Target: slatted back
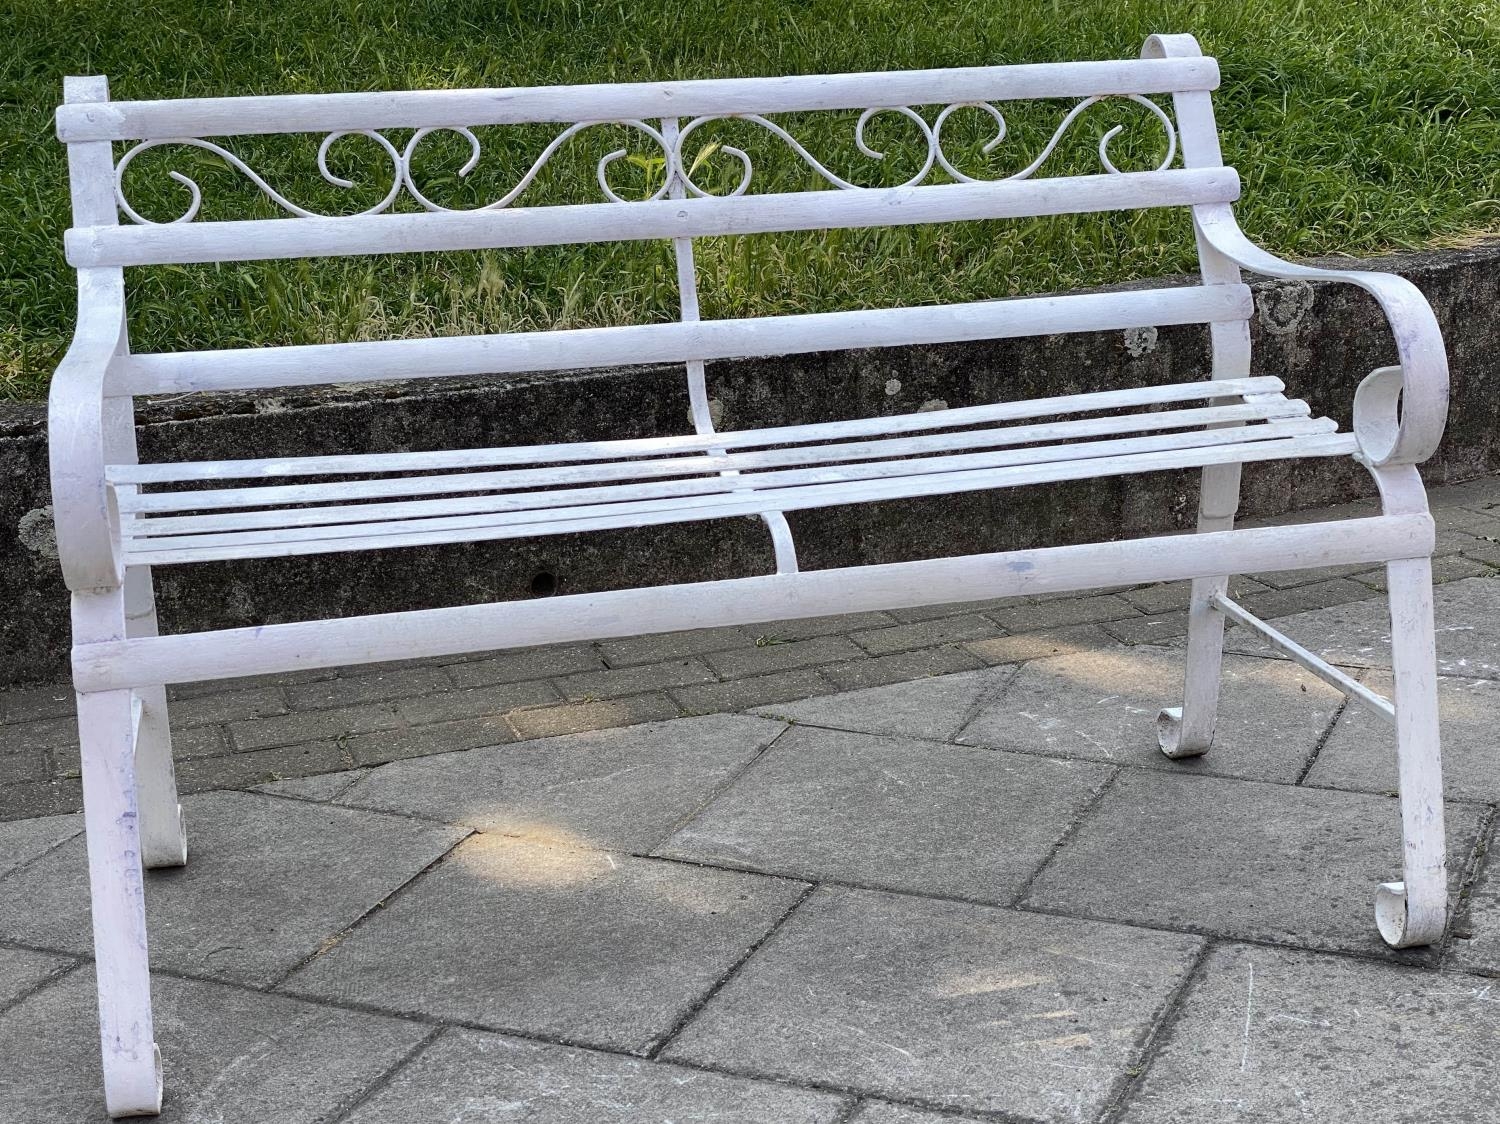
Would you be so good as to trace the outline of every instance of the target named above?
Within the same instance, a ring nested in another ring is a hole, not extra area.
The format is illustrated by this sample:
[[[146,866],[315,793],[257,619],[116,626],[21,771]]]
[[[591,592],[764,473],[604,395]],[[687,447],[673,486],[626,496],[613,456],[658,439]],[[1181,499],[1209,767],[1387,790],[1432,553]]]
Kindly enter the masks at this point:
[[[1220,163],[1208,95],[1218,82],[1218,66],[1180,36],[1149,40],[1143,59],[863,74],[561,87],[110,102],[100,80],[73,80],[57,118],[58,134],[70,147],[76,223],[66,236],[68,260],[82,271],[116,271],[132,266],[663,239],[673,243],[682,295],[683,324],[119,358],[109,384],[116,394],[223,389],[347,380],[352,370],[373,379],[607,365],[668,359],[687,363],[696,421],[708,425],[701,361],[720,357],[1181,323],[1229,322],[1249,316],[1248,294],[1233,276],[1206,277],[1205,287],[1118,294],[1108,300],[1068,296],[915,309],[698,323],[691,239],[705,236],[1021,217],[1156,207],[1220,205],[1238,197],[1239,177]],[[325,179],[344,186],[324,162],[330,144],[354,133],[379,145],[391,162],[391,190],[362,215],[320,218],[282,196],[234,153],[235,136],[307,132],[325,135],[317,160]],[[413,156],[435,130],[455,131],[480,153],[474,127],[553,123],[559,131],[514,189],[479,210],[453,211],[434,201],[415,172]],[[123,186],[125,171],[139,153],[166,146],[213,151],[267,194],[289,217],[197,222],[201,189],[182,173],[172,173],[192,193],[192,206],[173,223],[149,222],[133,208]],[[830,170],[775,119],[783,114],[858,110],[857,141],[868,156],[864,125],[879,114],[897,114],[926,142],[919,173],[896,187],[859,188]],[[596,169],[603,202],[528,206],[524,191],[561,144],[603,122],[632,129],[658,149],[665,172],[650,199],[624,200],[611,185],[610,173],[621,152],[604,153]],[[944,149],[943,126],[960,109],[989,114],[1003,140],[1007,101],[1067,99],[1053,138],[1028,165],[1002,179],[981,182],[960,171]],[[704,126],[727,118],[747,121],[790,150],[829,185],[823,190],[758,194],[753,153],[724,148],[743,168],[739,184],[716,197],[696,181],[691,154]],[[1088,175],[1046,175],[1048,158],[1063,136],[1096,102],[1127,98],[1165,139],[1166,157],[1155,170],[1120,172],[1109,155],[1113,129],[1099,145],[1100,168]],[[1152,98],[1171,94],[1177,119]],[[400,145],[385,134],[415,129]]]

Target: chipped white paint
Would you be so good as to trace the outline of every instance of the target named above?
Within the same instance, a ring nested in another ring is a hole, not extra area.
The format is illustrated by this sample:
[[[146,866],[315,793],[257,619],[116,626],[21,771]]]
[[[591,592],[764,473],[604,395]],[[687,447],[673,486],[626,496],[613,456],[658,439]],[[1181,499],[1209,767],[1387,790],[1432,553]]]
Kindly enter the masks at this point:
[[[1162,712],[1161,748],[1174,757],[1203,753],[1212,741],[1226,616],[1288,642],[1227,598],[1228,572],[1386,562],[1393,611],[1394,703],[1400,762],[1405,877],[1378,890],[1377,923],[1393,945],[1428,944],[1441,934],[1446,906],[1429,562],[1434,530],[1415,466],[1436,448],[1446,415],[1447,365],[1433,313],[1413,286],[1395,275],[1317,270],[1277,260],[1247,242],[1232,216],[1240,177],[1222,164],[1209,94],[1219,73],[1189,36],[1152,36],[1138,60],[871,74],[515,90],[291,96],[111,103],[103,78],[68,79],[57,131],[67,144],[75,221],[65,240],[79,283],[78,330],[52,384],[49,425],[58,551],[74,604],[74,681],[78,699],[107,1107],[117,1117],[160,1110],[148,975],[142,870],[187,859],[173,776],[165,685],[175,682],[871,610],[1163,580],[1193,579],[1183,707]],[[672,242],[682,303],[679,322],[589,329],[144,355],[129,351],[123,266],[637,240]],[[1202,285],[734,320],[698,318],[694,237],[1034,216],[1167,206],[1192,208]],[[638,527],[758,514],[776,545],[777,573],[733,580],[159,637],[150,566]],[[132,396],[399,379],[514,374],[656,361],[684,364],[691,432],[659,438],[527,447],[138,465]],[[1132,357],[1152,351],[1161,326],[1207,324],[1214,366],[1206,381],[951,408],[939,398],[893,416],[721,432],[722,404],[708,398],[703,364],[716,358],[1119,330]],[[1197,534],[799,573],[787,511],[1181,468],[1203,470]],[[199,222],[200,187],[178,174],[189,198],[171,223],[154,223],[129,205],[125,168],[145,149],[215,152],[294,217],[308,213],[233,154],[237,134],[323,133],[317,170],[335,185],[325,157],[338,138],[356,133],[391,163],[390,189],[377,205],[354,217]],[[1250,371],[1250,317],[1290,332],[1309,308],[1312,281],[1348,281],[1371,292],[1391,320],[1399,362],[1359,384],[1351,434]],[[1262,460],[1353,455],[1375,475],[1384,514],[1327,524],[1234,529],[1242,464]],[[512,187],[474,212],[452,213],[416,181],[412,155],[434,129],[455,132],[479,156],[475,127],[528,122],[561,126]],[[921,171],[897,188],[864,188],[834,172],[769,115],[832,109],[857,110],[856,148],[874,161],[863,127],[878,114],[925,142]],[[625,202],[608,179],[621,150],[596,158],[600,203],[529,206],[526,192],[561,141],[608,136],[611,127],[644,137],[662,151],[663,181],[647,200]],[[942,145],[943,124],[960,111],[989,119],[991,153],[1008,153],[1003,101],[1046,98],[1070,100],[1050,140],[986,182],[959,171]],[[709,198],[686,157],[728,116],[753,124],[764,143],[788,147],[829,189],[759,194],[750,151],[720,148],[741,170],[730,192]],[[1094,175],[1046,175],[1057,144],[1103,98],[1119,98],[1162,142],[1152,168],[1122,172],[1102,137]],[[1257,310],[1240,268],[1293,282]],[[1300,648],[1292,655],[1368,703],[1368,691]],[[1150,96],[1171,95],[1171,114]]]

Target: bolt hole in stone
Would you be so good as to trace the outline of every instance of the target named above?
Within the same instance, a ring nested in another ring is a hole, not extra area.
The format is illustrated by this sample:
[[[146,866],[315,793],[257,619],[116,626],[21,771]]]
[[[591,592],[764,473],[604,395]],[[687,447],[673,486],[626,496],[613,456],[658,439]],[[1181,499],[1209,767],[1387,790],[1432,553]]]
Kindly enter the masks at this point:
[[[558,581],[556,575],[548,571],[541,571],[534,575],[530,584],[531,593],[537,597],[546,597],[554,595],[557,591]]]

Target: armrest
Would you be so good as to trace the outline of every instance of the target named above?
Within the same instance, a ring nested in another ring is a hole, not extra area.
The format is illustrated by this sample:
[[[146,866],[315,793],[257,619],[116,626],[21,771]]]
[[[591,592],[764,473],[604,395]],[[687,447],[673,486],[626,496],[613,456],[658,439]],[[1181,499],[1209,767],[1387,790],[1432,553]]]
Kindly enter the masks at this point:
[[[123,305],[117,279],[96,280],[89,270],[79,272],[79,318],[73,341],[55,373],[50,387],[48,431],[52,499],[59,557],[67,587],[73,591],[113,588],[121,584],[124,575],[119,558],[118,509],[106,481],[105,378],[118,352],[123,326]]]
[[[1271,277],[1352,283],[1370,293],[1380,305],[1393,331],[1399,365],[1375,369],[1361,382],[1354,400],[1354,431],[1363,458],[1374,466],[1418,464],[1432,455],[1441,440],[1448,411],[1449,383],[1447,356],[1437,320],[1428,301],[1412,283],[1396,274],[1322,269],[1284,261],[1258,248],[1243,234],[1227,204],[1196,208],[1195,221],[1201,238],[1216,251],[1245,269]]]

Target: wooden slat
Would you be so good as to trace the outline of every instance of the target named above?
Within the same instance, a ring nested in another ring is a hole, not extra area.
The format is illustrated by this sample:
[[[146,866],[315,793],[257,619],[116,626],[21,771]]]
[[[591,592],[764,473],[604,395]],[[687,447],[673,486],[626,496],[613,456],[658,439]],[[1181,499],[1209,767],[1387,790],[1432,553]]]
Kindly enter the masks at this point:
[[[1070,440],[1114,434],[1307,416],[1308,408],[1304,402],[1283,400],[1275,403],[1211,407],[1199,410],[1112,416],[998,430],[964,431],[882,441],[854,442],[697,456],[556,465],[545,467],[296,484],[119,495],[121,513],[211,510],[419,495],[437,495],[653,479],[877,459],[895,459],[958,449]],[[1017,463],[1048,458],[1056,444],[1017,452]]]
[[[1218,463],[1241,463],[1288,458],[1353,454],[1358,447],[1351,433],[1315,436],[1001,468],[987,468],[861,482],[857,488],[841,483],[669,500],[655,505],[637,504],[627,518],[612,504],[606,513],[583,515],[571,510],[555,521],[482,525],[477,517],[456,529],[396,535],[386,534],[318,541],[268,542],[230,546],[165,549],[155,545],[126,551],[127,564],[167,564],[377,549],[400,545],[434,545],[644,526],[755,514],[767,510],[789,511],[1108,476],[1195,467]]]
[[[521,207],[463,212],[399,213],[319,219],[282,218],[152,225],[101,225],[68,230],[64,239],[67,259],[74,267],[129,266],[505,248],[848,228],[864,228],[1234,202],[1239,196],[1240,180],[1233,168],[1133,172],[984,183],[933,184],[910,187],[810,191],[733,197]]]
[[[649,119],[742,113],[769,113],[1038,98],[1078,98],[1101,94],[1147,94],[1216,89],[1220,75],[1214,58],[1160,60],[1112,60],[849,74],[485,89],[256,96],[63,105],[57,112],[57,134],[65,142],[348,130],[498,125],[533,122],[554,123],[627,118]]]
[[[109,371],[109,394],[142,394],[237,389],[568,370],[803,353],[854,348],[889,347],[1244,319],[1254,311],[1249,287],[1223,285],[1071,294],[931,306],[533,332],[125,356]]]
[[[535,599],[82,644],[72,649],[73,686],[83,692],[468,653],[490,649],[499,641],[513,648],[817,616],[1089,589],[1146,581],[1174,581],[1219,574],[1227,557],[1248,572],[1278,571],[1424,557],[1432,551],[1434,532],[1431,516],[1414,514],[1358,518],[1311,524],[1255,528],[1057,547]]]
[[[263,477],[413,472],[519,464],[560,463],[665,455],[717,448],[766,447],[899,434],[1074,413],[1125,409],[1211,399],[1274,399],[1285,389],[1282,380],[1273,376],[1136,387],[1108,391],[1028,399],[945,410],[748,430],[545,445],[413,452],[109,465],[105,473],[111,484],[154,484]]]

